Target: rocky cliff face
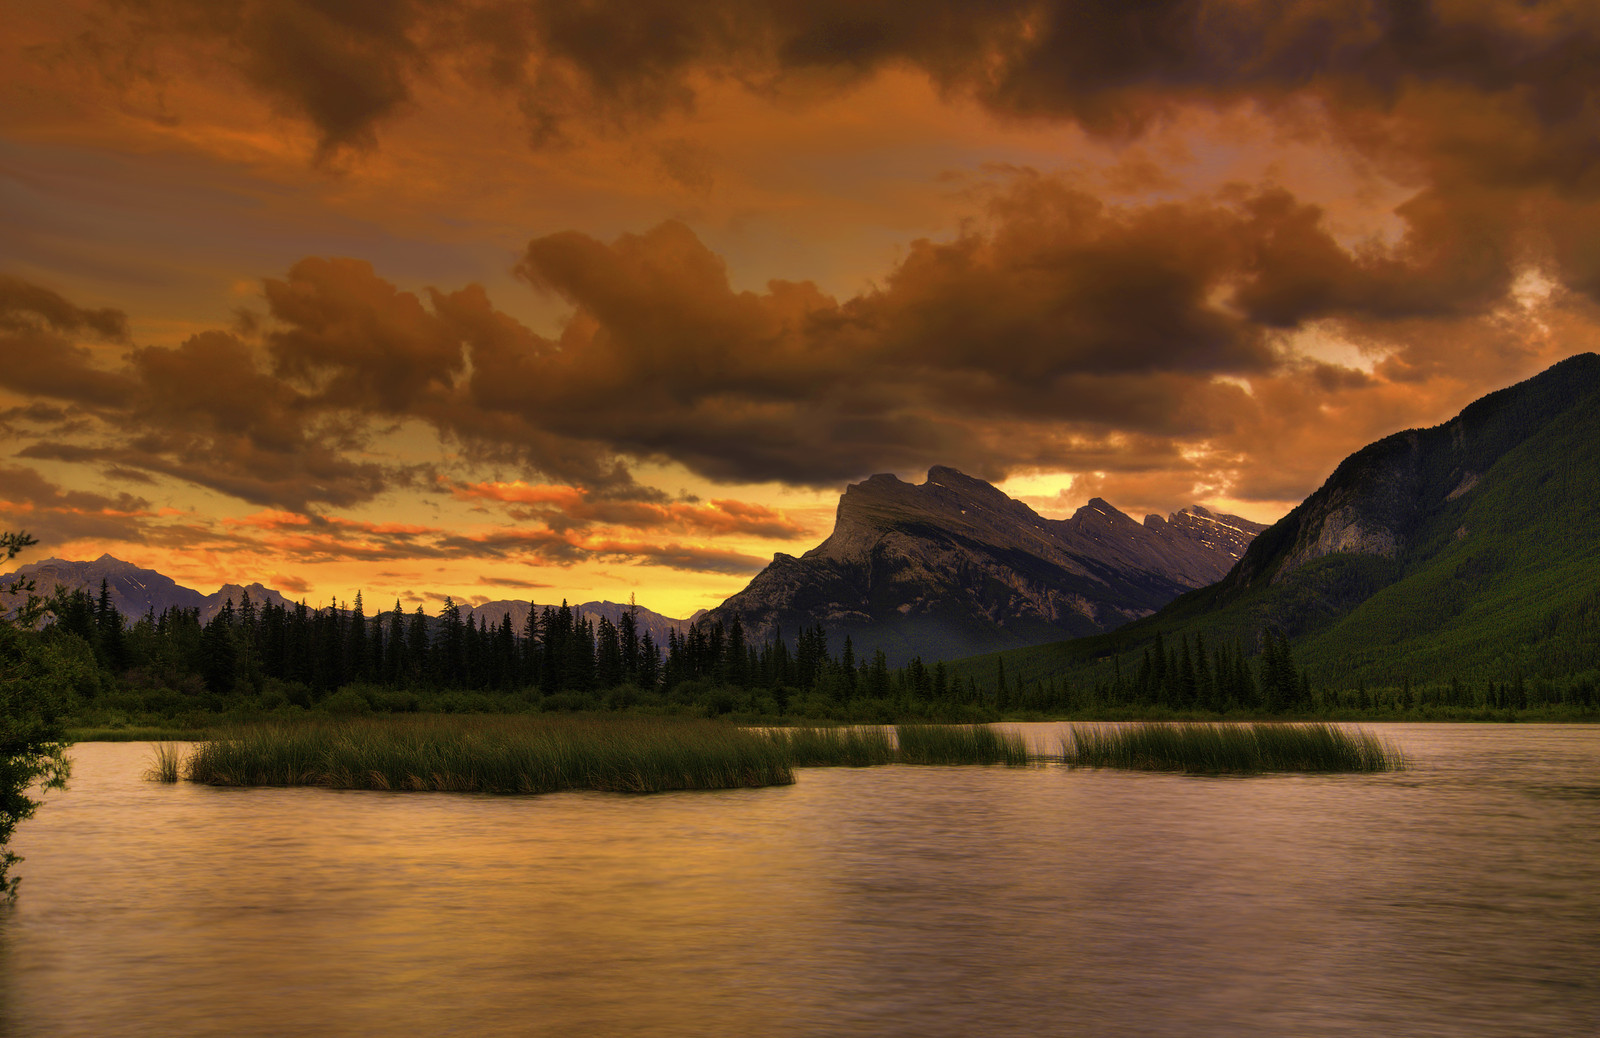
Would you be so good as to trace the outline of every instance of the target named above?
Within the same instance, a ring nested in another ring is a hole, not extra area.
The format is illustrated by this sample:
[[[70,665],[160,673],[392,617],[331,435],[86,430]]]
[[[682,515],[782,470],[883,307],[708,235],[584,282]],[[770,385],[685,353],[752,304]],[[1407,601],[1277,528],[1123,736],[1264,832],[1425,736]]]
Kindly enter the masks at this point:
[[[1164,517],[1150,515],[1141,523],[1097,498],[1066,520],[1049,520],[985,482],[944,467],[934,467],[923,484],[912,485],[885,474],[848,487],[840,502],[834,531],[825,541],[799,558],[781,554],[741,592],[708,615],[727,624],[736,616],[754,638],[823,624],[836,648],[848,634],[859,652],[882,648],[893,660],[949,658],[1012,645],[1033,644],[1102,631],[1151,612],[1184,591],[1210,583],[1225,574],[1262,526],[1195,507]]]

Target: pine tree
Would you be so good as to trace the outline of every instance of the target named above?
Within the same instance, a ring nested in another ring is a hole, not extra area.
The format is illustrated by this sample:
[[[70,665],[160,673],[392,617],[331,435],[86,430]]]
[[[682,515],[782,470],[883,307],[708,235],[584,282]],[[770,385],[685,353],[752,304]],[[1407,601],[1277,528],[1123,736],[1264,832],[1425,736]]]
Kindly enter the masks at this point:
[[[538,606],[530,601],[528,615],[524,624],[520,657],[522,686],[530,688],[540,684],[542,663],[540,627]]]
[[[503,617],[495,633],[492,672],[492,686],[508,691],[516,686],[519,675],[519,665],[515,632],[509,611]]]
[[[388,619],[385,656],[383,661],[385,682],[392,687],[399,687],[405,682],[410,656],[406,642],[406,634],[405,629],[406,619],[401,603],[397,597],[393,610],[389,614]]]
[[[214,693],[221,695],[231,694],[235,687],[238,656],[236,637],[234,629],[235,612],[231,596],[225,600],[224,606],[205,628],[201,645],[201,674],[208,688]]]
[[[439,614],[440,627],[436,643],[433,647],[436,677],[442,687],[459,688],[465,685],[466,630],[460,609],[448,595]]]
[[[641,653],[637,612],[638,608],[634,596],[630,593],[629,609],[621,615],[618,626],[619,647],[623,661],[624,681],[640,685]]]
[[[622,685],[624,674],[624,666],[621,640],[617,627],[602,615],[598,620],[596,631],[596,678],[599,689],[609,689]]]
[[[127,655],[124,640],[124,619],[112,602],[107,581],[103,577],[94,614],[96,636],[94,640],[102,666],[115,672],[121,672],[127,665]]]
[[[647,692],[657,690],[661,680],[661,661],[660,654],[651,634],[647,631],[641,638],[639,654],[636,665],[636,683]],[[672,631],[669,627],[669,640]]]
[[[857,667],[856,658],[852,641],[849,635],[846,634],[840,660],[840,668],[847,698],[853,698],[855,692]]]
[[[350,610],[344,635],[345,644],[342,671],[347,681],[359,681],[367,678],[370,655],[370,640],[364,612],[362,593],[358,590]]]
[[[410,618],[406,633],[407,681],[414,686],[420,685],[426,675],[433,672],[434,666],[431,656],[431,647],[428,630],[428,620],[421,604],[419,602]]]
[[[727,634],[727,641],[724,657],[724,679],[727,683],[741,688],[749,686],[749,680],[746,671],[748,655],[743,622],[736,612],[732,617]]]

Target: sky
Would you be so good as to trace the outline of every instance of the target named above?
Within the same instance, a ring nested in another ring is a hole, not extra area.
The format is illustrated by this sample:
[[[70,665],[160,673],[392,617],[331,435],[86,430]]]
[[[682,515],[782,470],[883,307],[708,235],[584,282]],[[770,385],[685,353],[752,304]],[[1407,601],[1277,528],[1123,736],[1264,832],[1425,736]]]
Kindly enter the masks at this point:
[[[780,552],[799,554],[826,537],[843,487],[880,471],[917,483],[936,464],[988,479],[1052,518],[1101,496],[1134,517],[1199,504],[1270,523],[1315,489],[1344,456],[1385,434],[1444,421],[1473,399],[1588,350],[1600,335],[1600,7],[1589,0],[1303,0],[800,2],[793,0],[237,0],[0,0],[0,494],[0,526],[40,540],[25,559],[117,556],[202,590],[257,580],[311,604],[460,601],[629,599],[673,617],[718,605]]]

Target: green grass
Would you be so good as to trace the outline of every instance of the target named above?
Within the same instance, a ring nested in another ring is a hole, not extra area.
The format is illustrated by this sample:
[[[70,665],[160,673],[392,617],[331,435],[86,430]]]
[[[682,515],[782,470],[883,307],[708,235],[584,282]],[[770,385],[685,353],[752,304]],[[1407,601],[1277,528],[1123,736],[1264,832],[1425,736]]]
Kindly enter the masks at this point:
[[[857,767],[889,764],[897,762],[897,753],[886,729],[876,726],[849,726],[828,728],[807,727],[769,729],[765,735],[785,752],[790,764],[795,767],[850,766]]]
[[[1406,762],[1398,750],[1368,732],[1326,724],[1226,724],[1180,723],[1073,727],[1063,745],[1063,759],[1069,766],[1200,773],[1325,772],[1378,772],[1402,769]]]
[[[784,749],[761,734],[717,723],[650,719],[519,718],[471,719],[420,718],[358,720],[245,728],[198,745],[183,766],[190,781],[227,786],[317,786],[346,789],[438,791],[526,794],[581,789],[639,793],[672,790],[741,788],[793,783],[793,774]]]
[[[794,767],[867,766],[896,763],[1025,765],[1031,762],[1022,738],[982,726],[900,725],[893,741],[885,727],[868,726],[750,730],[716,722],[655,718],[421,718],[329,720],[243,727],[198,744],[183,761],[174,746],[158,746],[147,776],[158,781],[188,780],[223,786],[316,786],[351,789],[517,793],[539,793],[576,789],[633,792],[761,786],[792,783]]]
[[[897,725],[896,730],[900,761],[909,764],[1001,764],[1013,766],[1024,766],[1034,762],[1021,735],[1002,732],[988,726],[938,725],[918,725]]]

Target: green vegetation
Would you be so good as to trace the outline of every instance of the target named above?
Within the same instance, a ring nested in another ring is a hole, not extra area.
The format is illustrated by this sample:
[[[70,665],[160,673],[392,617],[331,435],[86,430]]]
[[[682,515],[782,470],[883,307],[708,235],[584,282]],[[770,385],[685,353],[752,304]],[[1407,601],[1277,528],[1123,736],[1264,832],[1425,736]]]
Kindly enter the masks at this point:
[[[0,900],[14,899],[19,879],[8,872],[21,858],[5,848],[19,823],[33,816],[40,803],[29,792],[64,788],[70,769],[66,755],[65,716],[86,691],[92,693],[99,684],[99,672],[85,642],[75,638],[44,639],[33,628],[43,612],[31,582],[23,581],[5,588],[9,594],[25,596],[24,604],[10,617],[0,618]],[[35,541],[25,533],[0,533],[0,550],[6,563]]]
[[[848,726],[829,728],[804,727],[771,729],[765,734],[785,752],[790,763],[796,767],[842,766],[861,767],[895,763],[899,757],[886,729],[879,726]]]
[[[753,787],[793,783],[793,768],[892,764],[1025,766],[1057,759],[1078,767],[1116,767],[1207,773],[1384,771],[1404,766],[1399,752],[1369,734],[1323,724],[1142,724],[1126,727],[1082,727],[1072,730],[1060,758],[1030,754],[1022,736],[986,726],[901,725],[891,734],[883,727],[749,729],[707,719],[431,717],[337,720],[248,726],[194,746],[186,758],[175,744],[157,744],[145,775],[154,782],[188,781],[228,786],[315,786],[344,789],[532,794],[569,790],[632,792]]]
[[[1190,724],[1075,726],[1063,744],[1063,759],[1069,766],[1202,773],[1251,774],[1265,772],[1380,772],[1405,767],[1400,752],[1366,731],[1352,731],[1330,724]]]
[[[579,789],[639,793],[672,790],[736,788],[788,784],[794,780],[783,748],[756,732],[704,721],[621,719],[549,719],[421,718],[335,721],[305,724],[252,726],[196,746],[183,768],[190,781],[231,786],[320,786],[345,789],[414,790],[527,794]]]
[[[1018,734],[1003,732],[988,726],[916,725],[897,725],[896,732],[900,761],[909,764],[1003,764],[1013,766],[1024,766],[1033,762],[1022,737]]]

